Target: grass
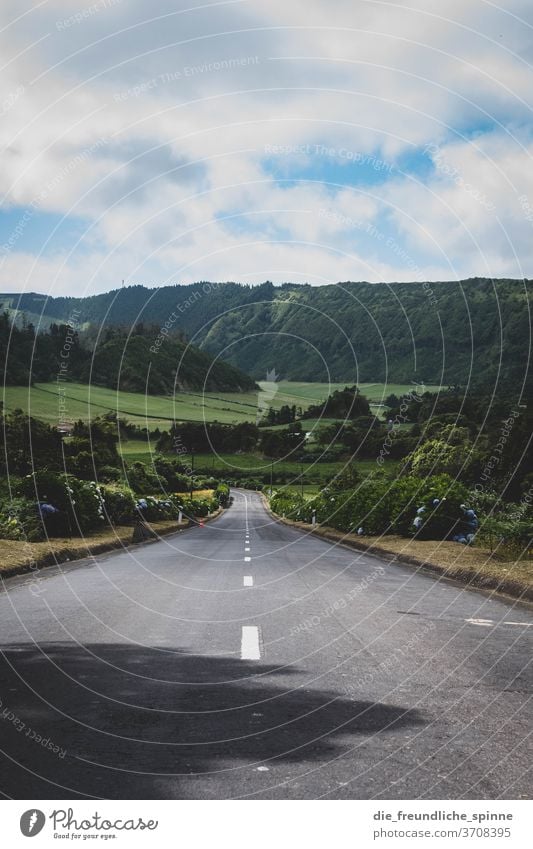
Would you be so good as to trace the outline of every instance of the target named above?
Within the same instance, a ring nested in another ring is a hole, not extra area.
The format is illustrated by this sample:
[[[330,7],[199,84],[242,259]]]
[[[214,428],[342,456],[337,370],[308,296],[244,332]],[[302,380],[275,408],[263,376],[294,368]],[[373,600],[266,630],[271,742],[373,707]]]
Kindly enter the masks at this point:
[[[4,388],[3,400],[6,410],[20,408],[35,417],[54,425],[58,423],[60,396],[63,409],[61,418],[69,420],[87,420],[112,411],[141,427],[153,430],[157,427],[167,431],[174,419],[182,421],[236,423],[256,420],[258,405],[264,401],[259,392],[208,394],[179,392],[174,397],[145,395],[74,383],[61,383],[61,397],[56,382],[31,387],[9,386]],[[331,392],[344,387],[346,383],[314,383],[281,381],[268,389],[277,391],[264,402],[277,409],[286,404],[307,407],[325,400]],[[259,474],[269,475],[271,462],[255,454],[219,455],[201,454],[195,456],[195,469],[205,475],[213,471],[224,471],[230,478],[233,470],[245,470],[253,477]],[[123,441],[119,447],[125,462],[150,462],[155,445],[141,440]],[[304,463],[304,479],[314,483],[327,480],[344,466],[344,462]],[[374,384],[361,384],[361,391],[372,401],[379,403],[390,393],[402,394],[413,388],[407,384]],[[292,474],[298,477],[301,473],[301,463],[289,460],[274,461],[274,471]],[[333,419],[311,419],[302,421],[303,430],[312,432],[320,425],[334,423]],[[360,465],[363,472],[375,467],[373,461],[361,461]],[[184,462],[190,462],[190,455],[183,458]],[[382,408],[374,407],[377,414]]]
[[[275,484],[276,489],[284,488],[297,492],[301,491],[300,476],[303,471],[304,489],[310,493],[319,491],[320,487],[347,464],[344,460],[315,463],[286,460],[277,460],[271,461],[259,455],[251,453],[233,454],[226,453],[214,454],[194,454],[194,470],[196,474],[209,475],[215,472],[223,472],[230,480],[234,471],[246,471],[251,479],[260,475],[268,484],[271,469],[275,473],[293,474],[295,483],[283,485]],[[127,464],[137,461],[149,463],[153,460],[148,442],[132,440],[121,444],[121,453]],[[355,461],[362,477],[377,469],[375,460]],[[400,461],[387,461],[386,467],[388,472],[394,472]],[[184,464],[191,467],[191,454],[185,455],[180,458]]]
[[[440,570],[448,577],[488,588],[499,586],[502,591],[514,596],[524,593],[530,593],[533,588],[533,562],[527,559],[515,560],[511,556],[495,555],[485,548],[476,546],[465,546],[448,541],[419,541],[391,535],[378,537],[366,537],[362,540],[372,550],[382,549],[402,557],[413,557]]]
[[[213,489],[203,489],[199,490],[197,489],[193,489],[193,498],[212,498],[214,491]],[[190,491],[185,492],[177,492],[173,494],[179,497],[186,498],[190,497]]]
[[[271,461],[259,455],[249,453],[237,454],[222,453],[217,455],[207,454],[194,454],[194,467],[195,471],[207,474],[214,470],[227,472],[228,477],[231,477],[232,470],[245,471],[252,477],[259,474],[268,476],[271,469],[275,472],[283,472],[299,476],[303,470],[305,476],[311,476],[323,479],[330,478],[343,464],[339,462],[330,462],[309,464],[289,460],[277,460]],[[182,459],[187,463],[191,463],[191,455],[183,455]]]
[[[316,429],[320,427],[337,423],[338,419],[328,418],[315,418],[311,419],[301,419],[302,432],[307,432],[312,434]],[[284,430],[289,426],[286,424],[277,424],[275,425],[263,426],[260,428],[261,432],[266,431],[279,431]]]
[[[374,460],[359,460],[350,465],[356,466],[362,479],[366,477],[379,468]],[[309,484],[305,483],[306,479],[314,476],[310,473],[306,473],[304,468],[304,496],[309,496],[317,494],[321,490],[323,478],[321,478],[321,485],[315,483]],[[286,491],[290,493],[301,494],[301,485],[299,477],[296,482],[283,485],[278,485],[273,488],[279,491]],[[400,465],[400,461],[389,460],[386,464],[386,471],[392,476]],[[346,465],[343,461],[335,464],[319,464],[319,469],[324,465],[330,465],[335,466],[335,471],[338,471]],[[331,474],[325,478],[330,480]]]
[[[32,543],[0,539],[0,573],[6,575],[31,565],[32,573],[31,581],[37,581],[40,567],[58,562],[82,558],[131,544],[133,531],[132,526],[117,526],[90,533],[84,537],[56,538]],[[180,525],[175,519],[150,524],[157,535],[164,535],[185,526],[185,522]]]
[[[305,409],[311,405],[324,401],[331,392],[344,387],[347,383],[310,383],[281,381],[273,386],[269,384],[264,395],[256,391],[243,393],[200,393],[178,392],[174,397],[146,395],[142,393],[123,392],[96,386],[73,383],[61,383],[61,394],[57,383],[36,384],[32,387],[22,386],[8,386],[4,388],[2,399],[7,410],[19,408],[50,424],[57,424],[59,417],[59,402],[61,397],[62,418],[70,420],[87,420],[111,411],[118,413],[141,427],[167,429],[173,420],[204,422],[218,421],[224,423],[255,422],[259,405],[271,406],[277,409],[286,404],[300,406]],[[391,393],[400,394],[414,388],[406,384],[374,384],[361,384],[361,390],[373,403],[373,410],[378,414],[383,410],[375,406]],[[434,386],[426,389],[437,391],[439,387]]]
[[[141,427],[168,429],[173,420],[204,422],[217,420],[223,423],[237,423],[255,419],[257,407],[257,393],[228,393],[227,397],[194,395],[186,393],[177,393],[175,397],[145,395],[141,393],[122,392],[105,388],[73,383],[62,383],[60,397],[57,384],[37,384],[32,387],[6,387],[4,391],[4,402],[6,409],[20,408],[32,415],[51,424],[56,424],[59,419],[59,402],[61,397],[62,418],[69,420],[88,420],[112,411]]]

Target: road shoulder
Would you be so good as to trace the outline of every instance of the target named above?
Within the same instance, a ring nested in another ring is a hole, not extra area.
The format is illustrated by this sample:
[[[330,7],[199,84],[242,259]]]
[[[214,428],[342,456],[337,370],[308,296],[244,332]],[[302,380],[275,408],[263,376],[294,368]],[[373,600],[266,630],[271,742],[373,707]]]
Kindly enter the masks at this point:
[[[137,543],[132,542],[133,526],[115,526],[99,532],[82,537],[62,538],[53,538],[41,542],[31,543],[22,540],[18,541],[0,540],[0,578],[6,578],[35,571],[68,562],[74,563],[101,554],[118,550],[126,550],[152,544],[159,539],[197,526],[197,522],[170,520],[149,524],[156,537]],[[204,523],[212,521],[220,516],[224,511],[222,507],[209,516],[199,520]]]
[[[288,519],[273,512],[264,494],[263,503],[270,516],[277,521],[330,541],[370,554],[376,555],[392,564],[404,564],[457,581],[472,588],[495,592],[522,601],[533,602],[533,566],[530,561],[506,561],[484,549],[464,546],[448,541],[419,541],[398,536],[362,537],[352,534],[347,534],[326,526],[316,526]]]

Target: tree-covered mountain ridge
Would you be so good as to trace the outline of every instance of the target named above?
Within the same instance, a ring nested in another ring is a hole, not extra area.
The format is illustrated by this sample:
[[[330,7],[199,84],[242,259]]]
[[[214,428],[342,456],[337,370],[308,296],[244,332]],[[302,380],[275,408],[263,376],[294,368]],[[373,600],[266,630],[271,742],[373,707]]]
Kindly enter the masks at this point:
[[[136,392],[161,395],[172,395],[175,391],[184,390],[231,392],[253,391],[257,386],[251,377],[233,366],[177,338],[163,336],[154,328],[136,325],[128,332],[121,327],[106,326],[101,333],[79,334],[73,316],[65,323],[51,323],[48,330],[38,333],[32,323],[13,324],[9,313],[0,313],[0,356],[4,365],[4,379],[6,384],[19,385],[53,381],[61,383],[72,381]]]
[[[531,346],[531,303],[533,280],[474,278],[460,281],[417,283],[383,283],[347,282],[317,286],[290,283],[275,285],[269,282],[255,286],[230,282],[164,286],[157,288],[135,285],[84,298],[64,297],[53,298],[33,293],[3,296],[4,305],[20,314],[41,315],[41,322],[65,321],[76,309],[81,327],[146,324],[170,326],[169,333],[183,333],[194,345],[250,374],[254,379],[263,379],[272,368],[283,379],[311,381],[404,382],[415,380],[432,384],[493,385],[498,381],[520,391],[527,381]]]

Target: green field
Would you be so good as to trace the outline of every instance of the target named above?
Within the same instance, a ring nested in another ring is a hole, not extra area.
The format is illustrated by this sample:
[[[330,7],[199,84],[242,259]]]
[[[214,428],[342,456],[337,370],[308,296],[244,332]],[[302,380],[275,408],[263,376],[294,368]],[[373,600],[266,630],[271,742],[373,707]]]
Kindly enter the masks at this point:
[[[38,384],[31,387],[9,386],[4,388],[2,399],[7,410],[20,408],[37,418],[55,425],[61,418],[73,421],[80,419],[86,420],[113,411],[141,427],[167,429],[174,420],[184,421],[234,423],[256,420],[258,405],[278,409],[283,405],[307,407],[322,401],[335,390],[344,388],[345,383],[310,383],[281,381],[276,384],[263,385],[266,391],[262,392],[202,394],[184,392],[176,393],[175,398],[117,391],[101,387],[72,383],[62,383],[60,389],[56,383]],[[372,383],[360,385],[361,392],[373,403],[373,411],[377,414],[381,411],[377,406],[391,393],[399,395],[410,391],[413,387],[407,384],[388,384]],[[439,387],[428,387],[428,391],[437,391]],[[63,411],[60,416],[60,399]]]
[[[327,481],[347,464],[345,460],[318,462],[295,461],[288,459],[270,461],[257,454],[246,453],[238,454],[206,454],[194,454],[194,470],[196,474],[207,476],[216,472],[221,472],[231,479],[233,470],[248,472],[251,479],[259,475],[268,482],[270,471],[294,475],[295,482],[286,486],[299,491],[302,477],[309,491],[317,492],[317,483]],[[155,452],[154,447],[147,442],[136,440],[121,442],[120,451],[126,463],[139,462],[150,463]],[[371,459],[355,461],[362,477],[377,469],[375,461]],[[180,455],[181,462],[190,467],[193,461],[191,455]],[[396,461],[387,461],[387,471],[394,471],[400,463]]]
[[[223,453],[217,454],[194,454],[194,468],[197,473],[208,474],[213,471],[227,472],[230,477],[232,470],[236,470],[249,472],[251,477],[258,473],[268,475],[271,469],[300,475],[302,469],[305,474],[313,472],[315,476],[329,478],[344,464],[339,462],[303,463],[290,460],[278,460],[270,461],[257,454],[248,453],[236,454]],[[137,440],[121,442],[120,451],[127,463],[136,461],[149,462],[152,456],[149,443]],[[182,454],[179,459],[185,464],[190,466],[192,461],[191,454]],[[374,461],[368,461],[374,466]]]

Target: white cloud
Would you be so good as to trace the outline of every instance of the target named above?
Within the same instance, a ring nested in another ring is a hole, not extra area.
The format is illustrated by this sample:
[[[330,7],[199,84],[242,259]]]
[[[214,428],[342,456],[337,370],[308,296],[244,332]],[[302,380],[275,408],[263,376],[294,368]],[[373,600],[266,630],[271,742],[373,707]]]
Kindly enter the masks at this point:
[[[53,0],[18,19],[1,34],[3,53],[0,191],[6,208],[24,209],[39,197],[38,212],[74,216],[88,227],[79,247],[70,244],[51,255],[30,254],[22,237],[0,265],[0,284],[7,290],[30,288],[66,292],[87,284],[92,292],[116,286],[122,277],[155,284],[200,278],[262,280],[412,279],[414,266],[430,279],[484,274],[533,275],[531,228],[521,195],[533,200],[531,124],[531,8],[525,0],[512,0],[503,11],[481,0],[432,0],[417,3],[340,0],[333,6],[324,0],[254,0],[193,9],[166,0],[88,3]],[[343,168],[344,187],[335,187],[343,157],[309,154],[269,157],[268,145],[311,146],[318,144],[347,149],[398,166],[406,155],[418,155],[409,177],[390,167],[369,186],[369,168]],[[5,0],[1,12],[5,25],[20,16],[20,4]],[[424,145],[434,145],[449,171],[422,155]],[[303,169],[308,182],[284,183]],[[0,240],[6,242],[14,222],[11,215]]]

